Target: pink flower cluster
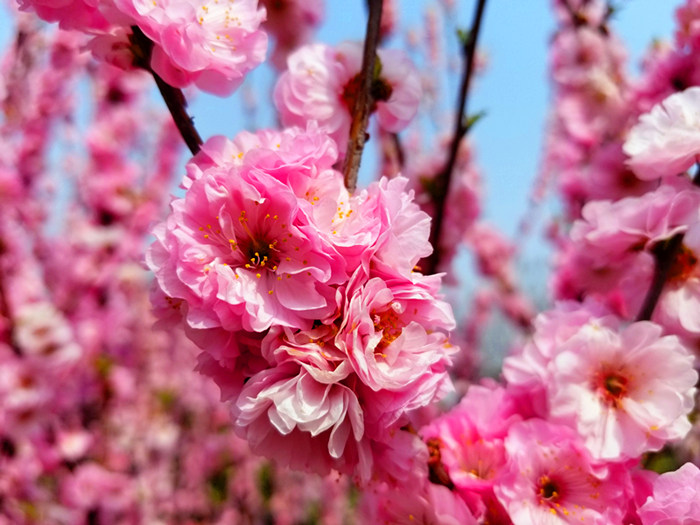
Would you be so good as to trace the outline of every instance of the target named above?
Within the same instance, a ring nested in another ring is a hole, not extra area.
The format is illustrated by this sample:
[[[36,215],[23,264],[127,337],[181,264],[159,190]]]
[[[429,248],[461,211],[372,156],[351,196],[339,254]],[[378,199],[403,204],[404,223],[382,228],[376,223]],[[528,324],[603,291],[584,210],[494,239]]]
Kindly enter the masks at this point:
[[[97,2],[93,0],[60,1],[32,0],[18,0],[21,9],[32,10],[47,21],[58,21],[60,28],[82,30],[94,37],[90,45],[94,54],[126,69],[132,65],[133,59],[129,37],[136,26],[154,43],[149,66],[171,86],[182,87],[193,84],[206,91],[222,96],[232,93],[240,84],[246,74],[264,60],[267,47],[267,35],[258,28],[265,19],[265,9],[258,9],[258,0],[196,0],[164,0],[154,1],[132,0],[110,0]]]
[[[622,75],[622,50],[608,27],[603,2],[554,2],[561,24],[553,45],[553,76],[557,97],[546,169],[549,176],[556,174],[572,225],[559,237],[554,292],[561,301],[535,319],[531,332],[505,361],[503,369],[504,384],[471,385],[463,399],[450,412],[425,424],[419,432],[431,452],[429,481],[448,487],[460,502],[445,504],[449,517],[423,512],[423,522],[512,523],[516,525],[580,523],[617,524],[694,523],[697,519],[697,467],[691,463],[662,476],[642,468],[660,457],[681,465],[686,457],[697,462],[697,442],[691,433],[697,392],[698,285],[700,189],[688,174],[699,154],[697,138],[697,88],[685,86],[673,94],[667,90],[673,79],[648,64],[644,80],[635,86]],[[485,273],[502,277],[506,252],[500,243],[491,246],[478,236],[477,255]],[[696,48],[697,2],[679,11],[683,52]],[[411,517],[388,493],[368,496],[376,508]],[[429,483],[419,489],[416,502],[427,499],[434,491]]]
[[[688,416],[693,407],[697,372],[693,369],[694,358],[675,336],[663,336],[660,327],[648,321],[624,325],[597,304],[562,303],[536,319],[533,339],[504,363],[505,385],[472,385],[457,407],[423,427],[420,433],[433,453],[432,476],[453,489],[478,522],[525,524],[538,523],[576,523],[623,524],[664,502],[651,497],[650,483],[642,481],[653,475],[641,473],[636,465],[642,454],[683,438],[691,428]],[[681,499],[697,493],[697,489],[690,489]]]
[[[183,146],[169,116],[153,107],[145,72],[124,72],[105,64],[87,63],[79,34],[51,29],[24,14],[18,27],[24,37],[3,56],[0,95],[6,113],[0,124],[0,524],[157,523],[274,523],[290,525],[316,520],[330,524],[347,523],[349,479],[315,477],[273,467],[268,460],[252,455],[245,441],[236,436],[218,389],[209,378],[193,371],[198,350],[181,330],[156,331],[147,286],[152,279],[141,262],[151,223],[167,209],[168,193]],[[77,107],[71,94],[77,82],[94,94],[94,105]],[[50,197],[56,173],[61,173],[60,190],[71,188],[70,196]],[[79,143],[74,124],[79,121],[87,127]],[[56,136],[71,144],[67,149],[53,147]],[[66,211],[56,213],[57,200]]]
[[[424,276],[413,269],[419,259],[429,254],[429,218],[413,203],[404,178],[384,179],[351,197],[345,190],[341,174],[332,168],[337,158],[335,143],[312,123],[308,128],[240,134],[232,141],[219,137],[210,140],[188,165],[185,196],[172,201],[170,216],[153,231],[157,239],[146,256],[164,296],[160,301],[165,312],[171,304],[183,318],[187,332],[203,348],[198,367],[220,385],[223,399],[229,402],[237,432],[248,440],[253,450],[296,468],[326,473],[332,468],[366,481],[373,476],[402,477],[417,461],[411,435],[400,429],[409,422],[405,414],[443,396],[451,387],[446,372],[452,352],[447,333],[455,326],[451,308],[439,298],[440,276]]]

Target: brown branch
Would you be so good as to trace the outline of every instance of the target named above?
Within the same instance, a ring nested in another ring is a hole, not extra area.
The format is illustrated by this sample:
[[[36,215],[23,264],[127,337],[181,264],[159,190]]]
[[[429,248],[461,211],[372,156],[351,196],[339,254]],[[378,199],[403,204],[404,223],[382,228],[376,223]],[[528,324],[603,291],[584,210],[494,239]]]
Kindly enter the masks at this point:
[[[347,150],[343,166],[343,170],[345,185],[351,193],[355,190],[362,154],[367,137],[366,131],[371,107],[373,102],[371,90],[374,79],[376,52],[380,37],[380,28],[383,0],[368,0],[369,6],[369,13],[363,55],[362,67],[359,79],[360,88],[355,99],[349,138]]]
[[[0,320],[0,336],[6,335],[6,342],[16,356],[21,356],[22,352],[16,340],[13,323],[14,322],[5,285],[5,275],[3,266],[0,264],[0,318],[5,318]],[[5,245],[1,237],[0,240],[0,259],[6,252]],[[7,323],[6,329],[1,325]]]
[[[650,320],[665,285],[668,280],[672,275],[677,258],[681,253],[684,233],[678,233],[669,239],[657,243],[651,250],[655,260],[655,266],[654,273],[651,284],[639,313],[636,318],[636,321]]]
[[[609,1],[606,6],[606,13],[600,23],[597,27],[592,26],[588,18],[569,3],[569,0],[562,0],[561,3],[570,16],[573,27],[578,28],[585,26],[589,26],[593,29],[596,29],[605,36],[609,36],[609,31],[607,23],[615,12],[614,8]],[[585,7],[587,2],[584,2],[583,7]]]
[[[441,460],[441,449],[443,444],[440,438],[434,437],[429,439],[425,442],[429,452],[428,468],[429,470],[429,481],[434,484],[446,486],[450,490],[454,490],[455,486]]]
[[[142,32],[138,26],[132,26],[132,33],[130,37],[131,49],[134,56],[134,65],[151,73],[161,94],[184,141],[193,155],[199,152],[203,142],[186,110],[187,103],[181,89],[173,87],[163,80],[152,68],[150,64],[153,46],[153,42]]]
[[[467,105],[470,82],[475,70],[475,55],[477,43],[486,4],[486,0],[479,0],[476,8],[472,25],[468,35],[463,44],[464,66],[456,116],[455,126],[446,164],[442,171],[436,176],[433,195],[435,210],[430,238],[433,248],[433,252],[427,260],[426,274],[435,273],[439,265],[441,256],[440,237],[451,179],[457,159],[461,141],[467,134],[469,130],[469,124],[467,114]]]
[[[399,136],[396,132],[391,134],[392,139],[396,152],[398,162],[401,169],[403,169],[405,165],[405,152]]]

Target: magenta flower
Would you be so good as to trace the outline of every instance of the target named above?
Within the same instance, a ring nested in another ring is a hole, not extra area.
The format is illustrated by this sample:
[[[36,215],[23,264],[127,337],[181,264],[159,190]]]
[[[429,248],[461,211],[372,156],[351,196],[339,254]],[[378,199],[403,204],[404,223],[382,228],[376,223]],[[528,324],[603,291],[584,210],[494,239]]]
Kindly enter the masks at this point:
[[[333,256],[332,249],[309,223],[291,189],[263,172],[257,172],[255,180],[248,180],[241,170],[210,169],[193,182],[185,197],[172,202],[172,214],[164,225],[155,230],[157,241],[151,249],[148,261],[165,293],[172,298],[185,300],[189,309],[188,321],[193,328],[208,328],[222,326],[230,330],[264,331],[274,323],[290,326],[310,326],[311,320],[326,316],[335,310],[328,284],[342,268]]]
[[[144,0],[115,0],[116,6],[131,17],[140,28],[156,45],[153,51],[151,66],[171,85],[181,87],[193,83],[203,90],[222,96],[228,95],[238,87],[246,74],[264,60],[267,47],[267,34],[258,29],[265,17],[265,11],[258,8],[258,0],[229,0],[213,2],[206,0],[191,1],[167,0],[156,3]]]
[[[393,487],[384,484],[365,492],[360,510],[360,515],[364,523],[370,523],[398,525],[477,525],[477,521],[460,497],[443,486],[427,482],[420,487],[410,486],[410,494],[405,486]]]
[[[363,270],[359,269],[351,280],[346,293],[343,322],[339,329],[337,340],[339,348],[347,354],[354,369],[365,385],[375,390],[407,390],[412,388],[425,372],[446,365],[446,353],[440,348],[447,345],[447,332],[455,327],[449,306],[436,298],[436,289],[427,282],[422,282],[417,278],[411,281],[392,276],[367,278]]]
[[[249,379],[237,401],[232,406],[234,423],[240,435],[246,438],[254,452],[272,457],[294,469],[326,473],[332,468],[348,473],[353,471],[357,463],[371,465],[370,450],[367,441],[362,441],[364,430],[363,414],[356,395],[351,389],[330,378],[323,380],[318,373],[314,374],[291,360],[257,374]]]
[[[445,470],[457,493],[465,500],[476,517],[489,522],[502,523],[495,520],[505,511],[497,501],[493,491],[494,485],[505,469],[507,460],[504,440],[510,426],[521,419],[515,408],[515,399],[510,396],[508,391],[492,384],[488,386],[472,385],[459,404],[446,414],[432,421],[420,430],[420,434],[433,450],[438,450],[440,464]]]
[[[430,226],[430,217],[420,209],[413,199],[413,191],[406,191],[408,180],[402,177],[391,179],[383,177],[377,182],[372,184],[365,190],[359,191],[347,202],[340,203],[337,215],[333,220],[334,230],[333,241],[348,263],[349,268],[353,269],[362,264],[368,272],[370,260],[388,274],[398,273],[402,276],[411,279],[415,274],[416,266],[420,259],[430,255],[432,248],[429,242]],[[439,286],[439,277],[431,286]]]
[[[603,525],[619,523],[627,501],[621,500],[622,486],[619,478],[613,481],[611,474],[598,470],[591,465],[591,457],[577,439],[576,435],[567,427],[554,425],[538,419],[533,419],[513,425],[505,441],[508,458],[508,468],[495,487],[496,494],[506,509],[514,525],[548,524],[553,525],[580,523]],[[625,471],[618,469],[616,475],[623,476]]]
[[[653,488],[653,496],[649,496],[645,503],[639,508],[638,513],[643,525],[670,525],[679,524],[690,525],[700,523],[700,469],[692,463],[686,463],[677,470],[663,474],[655,480]]]

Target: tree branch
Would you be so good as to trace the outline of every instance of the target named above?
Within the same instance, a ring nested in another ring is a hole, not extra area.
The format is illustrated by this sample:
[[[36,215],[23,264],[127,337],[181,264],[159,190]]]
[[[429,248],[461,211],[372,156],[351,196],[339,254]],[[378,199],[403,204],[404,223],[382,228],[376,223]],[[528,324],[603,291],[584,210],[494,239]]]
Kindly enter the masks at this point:
[[[425,273],[435,273],[441,259],[440,237],[451,179],[458,155],[459,147],[462,140],[467,134],[470,127],[467,115],[467,105],[469,88],[475,67],[475,55],[477,43],[486,4],[486,0],[479,0],[476,8],[472,25],[468,35],[463,44],[464,66],[462,79],[458,101],[458,107],[452,141],[449,148],[448,159],[445,166],[435,179],[434,194],[435,213],[433,220],[430,241],[433,247],[433,252],[427,260],[427,267]]]
[[[360,74],[360,88],[355,99],[349,138],[347,150],[343,166],[343,170],[345,185],[351,193],[355,190],[362,154],[367,137],[366,131],[371,107],[373,102],[371,90],[374,76],[376,57],[376,52],[380,37],[380,28],[383,0],[368,0],[369,6],[369,13],[363,55],[362,68]]]
[[[153,42],[142,32],[138,26],[132,26],[132,33],[130,37],[131,49],[134,56],[134,65],[151,73],[162,96],[184,141],[193,155],[199,152],[203,142],[186,110],[187,103],[181,89],[173,87],[166,82],[152,69],[150,64]]]
[[[645,297],[643,305],[639,313],[636,318],[636,321],[650,320],[665,285],[672,273],[677,257],[681,254],[682,244],[684,233],[678,233],[669,239],[658,243],[651,250],[655,260],[655,267],[651,285]]]
[[[14,321],[8,299],[7,292],[5,288],[5,275],[3,266],[0,264],[0,337],[6,335],[6,342],[16,356],[21,356],[22,352],[16,340],[13,325]],[[0,258],[6,253],[5,244],[0,236]],[[6,324],[8,326],[2,326]]]

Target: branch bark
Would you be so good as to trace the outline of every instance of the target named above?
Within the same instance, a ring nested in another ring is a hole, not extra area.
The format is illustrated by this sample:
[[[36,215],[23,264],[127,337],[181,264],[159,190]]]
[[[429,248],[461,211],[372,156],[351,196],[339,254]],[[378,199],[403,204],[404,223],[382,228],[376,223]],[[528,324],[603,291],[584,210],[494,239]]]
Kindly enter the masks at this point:
[[[200,151],[203,142],[186,110],[187,103],[181,89],[173,87],[166,82],[152,69],[150,64],[153,42],[142,32],[138,26],[132,26],[132,33],[130,40],[132,52],[134,56],[134,65],[151,73],[171,115],[182,137],[193,156]]]
[[[21,356],[22,352],[16,340],[14,330],[14,321],[9,302],[7,291],[5,287],[6,278],[3,266],[0,263],[0,337],[4,337],[8,345],[16,356]],[[0,260],[5,253],[5,244],[0,236]]]
[[[433,251],[427,262],[426,274],[435,273],[439,265],[441,257],[440,240],[446,205],[452,174],[457,160],[460,143],[469,131],[469,126],[467,113],[469,88],[474,72],[475,66],[474,62],[477,43],[486,4],[486,0],[478,0],[471,28],[467,37],[464,42],[463,47],[464,64],[453,136],[450,146],[446,165],[436,178],[434,189],[435,214],[433,220],[430,241],[433,247]]]
[[[360,74],[360,88],[354,102],[352,120],[347,150],[343,166],[343,172],[345,185],[351,193],[355,190],[362,154],[367,137],[366,131],[371,107],[373,102],[371,92],[375,68],[377,47],[380,39],[380,24],[382,12],[383,0],[368,0],[369,12],[366,34],[364,45],[362,68]]]
[[[671,275],[677,258],[680,254],[682,249],[684,233],[679,233],[665,241],[660,242],[651,250],[655,260],[655,267],[651,285],[645,297],[644,302],[640,311],[636,318],[636,321],[650,320],[665,285]]]

